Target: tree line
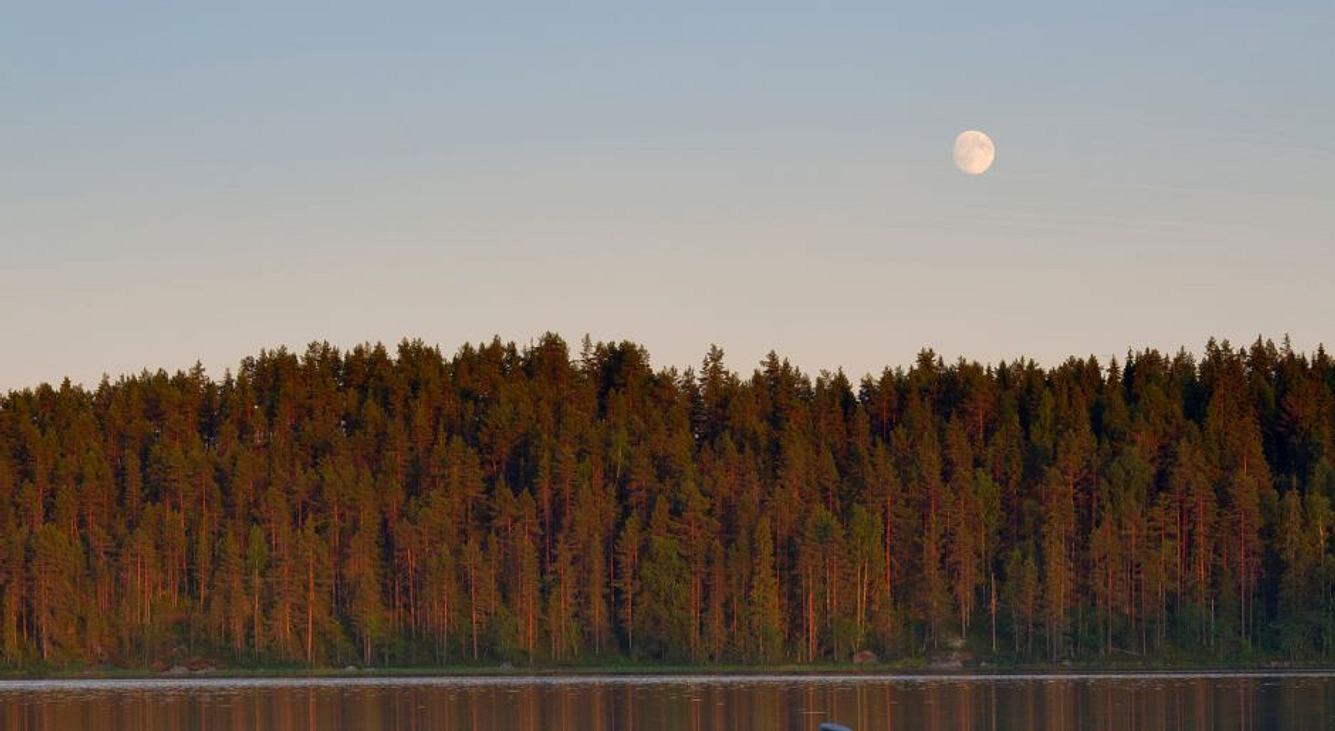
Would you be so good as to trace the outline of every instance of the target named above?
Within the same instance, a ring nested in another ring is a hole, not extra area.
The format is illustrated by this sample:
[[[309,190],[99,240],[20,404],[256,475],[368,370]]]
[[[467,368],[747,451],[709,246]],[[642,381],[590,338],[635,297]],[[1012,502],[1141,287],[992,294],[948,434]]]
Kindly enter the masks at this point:
[[[654,369],[638,344],[583,342],[577,354],[556,335],[522,347],[496,340],[448,354],[417,341],[340,350],[326,343],[262,352],[215,381],[200,368],[103,380],[96,388],[45,385],[0,396],[0,663],[15,667],[74,665],[151,666],[193,657],[226,664],[383,665],[612,662],[757,663],[845,661],[863,649],[889,659],[957,652],[1001,662],[1182,658],[1330,658],[1335,647],[1335,569],[1330,536],[1335,488],[1335,366],[1322,348],[1309,355],[1261,339],[1244,349],[1211,340],[1201,355],[1132,351],[1121,362],[1074,358],[1046,370],[1028,359],[989,365],[922,352],[913,364],[853,382],[840,371],[809,376],[772,353],[748,375],[729,370],[716,347],[693,369]]]

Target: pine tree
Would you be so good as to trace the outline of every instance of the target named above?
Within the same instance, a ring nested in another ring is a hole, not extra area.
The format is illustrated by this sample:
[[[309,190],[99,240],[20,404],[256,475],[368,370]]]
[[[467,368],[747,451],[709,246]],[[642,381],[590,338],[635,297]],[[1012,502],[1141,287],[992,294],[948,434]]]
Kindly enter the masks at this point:
[[[753,642],[753,659],[763,664],[775,662],[779,657],[784,640],[783,621],[780,612],[773,549],[773,534],[767,517],[762,517],[756,527],[754,533],[755,560],[751,577],[748,607],[748,625]]]
[[[1143,349],[1106,363],[1074,358],[1048,369],[1026,359],[986,366],[922,351],[914,363],[863,378],[855,390],[840,370],[810,376],[773,353],[748,374],[732,373],[715,347],[696,370],[654,369],[640,345],[588,341],[573,358],[562,339],[548,334],[525,348],[493,339],[447,354],[419,342],[263,351],[217,379],[197,367],[182,372],[148,371],[84,388],[66,382],[0,394],[0,663],[6,667],[111,665],[141,667],[176,661],[182,651],[223,663],[384,664],[661,658],[697,662],[822,662],[868,648],[889,659],[927,654],[957,633],[981,659],[1004,661],[1203,653],[1325,661],[1335,653],[1335,562],[1329,533],[1335,484],[1335,364],[1323,348],[1309,355],[1260,339],[1246,349],[1211,340],[1201,357]]]

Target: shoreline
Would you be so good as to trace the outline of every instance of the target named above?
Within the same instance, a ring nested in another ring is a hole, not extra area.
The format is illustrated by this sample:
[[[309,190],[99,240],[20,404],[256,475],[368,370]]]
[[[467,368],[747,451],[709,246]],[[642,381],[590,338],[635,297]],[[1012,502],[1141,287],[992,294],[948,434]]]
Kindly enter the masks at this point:
[[[343,668],[287,668],[203,667],[191,670],[180,665],[168,670],[104,668],[54,669],[44,671],[0,670],[0,683],[53,681],[226,680],[427,680],[438,679],[514,681],[533,680],[584,680],[628,678],[691,679],[718,679],[865,678],[942,680],[1004,678],[1072,679],[1106,677],[1120,678],[1335,675],[1335,665],[1315,663],[1255,664],[1221,664],[1215,663],[1132,666],[1100,665],[937,668],[881,664],[873,666],[834,665],[822,666],[634,666],[628,665],[549,667],[458,666],[440,667]]]

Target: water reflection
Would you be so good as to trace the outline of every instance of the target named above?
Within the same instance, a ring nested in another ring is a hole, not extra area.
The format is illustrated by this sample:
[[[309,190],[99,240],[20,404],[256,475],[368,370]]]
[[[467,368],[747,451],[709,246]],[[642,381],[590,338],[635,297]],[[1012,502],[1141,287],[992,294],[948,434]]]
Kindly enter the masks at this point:
[[[0,731],[38,731],[76,729],[204,729],[301,731],[319,729],[487,730],[624,731],[737,729],[814,730],[822,720],[837,720],[857,730],[952,729],[1324,729],[1335,728],[1335,675],[1315,673],[1299,675],[1034,676],[989,678],[783,677],[595,678],[215,680],[86,682],[0,682]]]

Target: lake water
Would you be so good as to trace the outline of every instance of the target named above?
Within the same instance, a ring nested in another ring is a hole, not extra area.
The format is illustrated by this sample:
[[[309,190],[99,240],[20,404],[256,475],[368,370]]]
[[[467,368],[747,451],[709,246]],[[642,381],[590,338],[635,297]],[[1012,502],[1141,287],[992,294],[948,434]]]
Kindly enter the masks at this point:
[[[71,731],[79,729],[202,729],[304,731],[315,729],[399,730],[654,730],[763,729],[767,731],[814,729],[824,720],[838,721],[857,731],[920,729],[1335,729],[1335,673],[1285,674],[1021,675],[1003,676],[759,676],[308,679],[159,679],[124,681],[0,681],[0,731]]]

